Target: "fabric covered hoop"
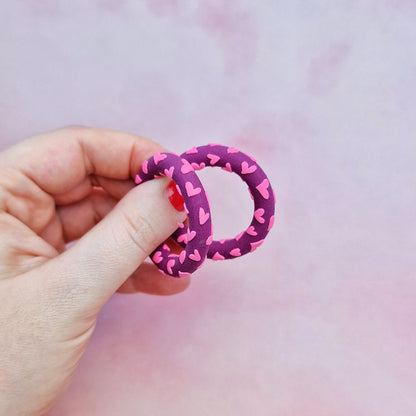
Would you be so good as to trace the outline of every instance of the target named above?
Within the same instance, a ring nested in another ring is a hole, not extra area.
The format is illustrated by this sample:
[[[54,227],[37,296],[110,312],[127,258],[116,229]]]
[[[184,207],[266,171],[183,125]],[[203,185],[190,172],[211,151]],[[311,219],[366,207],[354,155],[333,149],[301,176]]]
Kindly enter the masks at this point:
[[[187,161],[179,156],[172,153],[157,153],[143,163],[140,170],[135,179],[136,185],[163,176],[171,178],[176,184],[185,202],[188,214],[189,227],[183,227],[186,238],[186,247],[179,255],[172,253],[166,244],[161,244],[149,255],[161,272],[176,277],[181,277],[189,275],[202,265],[207,256],[209,245],[212,241],[212,229],[211,218],[207,196],[197,175]],[[201,217],[202,211],[204,213],[202,222]],[[179,238],[184,241],[185,237]]]
[[[242,232],[232,239],[213,241],[209,246],[208,257],[214,260],[232,259],[253,251],[261,245],[274,223],[275,205],[275,195],[266,175],[253,158],[233,147],[228,147],[217,144],[210,144],[206,146],[194,147],[181,155],[182,158],[186,159],[196,171],[205,167],[220,167],[225,170],[236,173],[248,185],[251,196],[254,201],[254,215],[248,229]],[[180,246],[187,247],[184,239],[185,231],[179,227],[172,236]]]

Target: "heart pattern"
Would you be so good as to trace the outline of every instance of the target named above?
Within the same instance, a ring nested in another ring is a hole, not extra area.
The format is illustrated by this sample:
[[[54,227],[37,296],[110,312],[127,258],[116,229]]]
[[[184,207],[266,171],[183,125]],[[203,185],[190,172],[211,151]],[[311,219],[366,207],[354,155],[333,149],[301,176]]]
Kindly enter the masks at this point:
[[[204,168],[205,167],[205,163],[199,163],[199,164],[194,162],[192,163],[191,164],[194,170],[200,170]]]
[[[231,164],[228,162],[226,162],[225,166],[221,168],[224,170],[229,171],[227,172],[232,172]]]
[[[153,157],[155,165],[156,165],[161,161],[165,160],[167,157],[167,155],[162,153],[156,153]]]
[[[186,154],[197,154],[198,152],[197,148],[195,147],[193,147],[187,151],[186,150]]]
[[[174,170],[174,166],[172,166],[168,169],[164,169],[164,172],[165,176],[170,177],[168,178],[172,179]]]
[[[186,232],[187,233],[180,234],[177,238],[177,242],[181,243],[182,241],[185,244],[187,244],[188,240],[188,233]]]
[[[195,170],[194,169],[192,166],[186,159],[182,159],[182,163],[183,163],[181,168],[181,172],[184,174],[186,174]]]
[[[234,248],[236,249],[232,249],[230,252],[230,256],[231,255],[235,257],[241,256],[241,253],[240,248]]]
[[[185,188],[187,193],[189,197],[195,196],[201,193],[201,188],[197,187],[195,188],[191,182],[186,182],[185,184]]]
[[[198,249],[195,249],[193,253],[189,255],[189,258],[194,261],[199,262],[201,259],[201,257]]]
[[[210,154],[209,155],[208,153],[207,158],[210,159],[210,165],[212,166],[216,164],[220,159],[220,157],[216,155]]]
[[[210,218],[210,214],[206,212],[205,211],[203,207],[200,207],[199,210],[199,221],[200,225],[204,225],[208,220]]]
[[[250,167],[246,161],[243,161],[241,165],[241,174],[249,174],[253,173],[257,170],[257,166],[255,165],[251,165]]]
[[[146,160],[142,163],[141,167],[142,171],[146,174],[148,174],[148,160]]]
[[[165,176],[172,179],[174,175],[176,188],[184,200],[184,208],[188,216],[188,222],[178,224],[178,228],[172,236],[174,240],[184,248],[179,254],[172,253],[166,243],[161,244],[152,254],[151,258],[161,273],[177,277],[188,276],[202,266],[207,257],[216,260],[232,259],[254,251],[263,243],[266,236],[273,226],[275,221],[274,208],[276,201],[276,196],[267,177],[258,165],[255,159],[233,147],[212,143],[206,146],[193,147],[180,155],[169,153],[156,153],[142,163],[139,173],[133,178],[137,186],[151,179]],[[212,220],[207,195],[195,172],[206,167],[215,167],[216,165],[226,171],[236,173],[246,184],[254,202],[255,208],[252,221],[246,230],[242,231],[232,239],[221,239],[214,242],[212,230]]]
[[[218,253],[220,252],[215,252],[215,253],[212,257],[213,260],[223,260],[226,258],[220,254]]]
[[[255,241],[257,242],[250,243],[251,248],[250,252],[252,252],[256,249],[263,243],[264,239],[263,240]]]
[[[156,251],[152,258],[152,259],[156,264],[160,263],[163,259],[162,256],[162,252],[160,251]]]
[[[254,212],[254,216],[257,221],[261,224],[265,223],[265,219],[263,217],[265,210],[263,208],[259,208]]]
[[[187,239],[186,243],[188,243],[194,239],[196,235],[196,231],[195,230],[191,230],[193,231],[188,230],[187,235]]]
[[[167,266],[166,266],[169,273],[169,274],[173,274],[172,268],[175,264],[175,260],[172,259],[167,262]]]
[[[141,178],[138,174],[135,176],[135,181],[136,185],[140,184],[143,180]]]
[[[254,226],[250,226],[247,230],[247,232],[246,230],[247,234],[254,236],[257,236],[257,232],[255,230]]]
[[[260,184],[256,186],[256,188],[262,196],[265,199],[269,199],[269,193],[268,189],[269,185],[269,181],[266,179],[264,179]]]

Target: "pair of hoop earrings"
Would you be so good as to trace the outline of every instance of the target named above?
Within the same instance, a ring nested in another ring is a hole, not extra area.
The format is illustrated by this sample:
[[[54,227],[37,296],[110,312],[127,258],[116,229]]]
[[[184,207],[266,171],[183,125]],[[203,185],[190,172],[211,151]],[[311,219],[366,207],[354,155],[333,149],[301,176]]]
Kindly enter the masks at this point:
[[[218,144],[210,144],[205,146],[195,147],[185,152],[180,156],[173,153],[157,153],[143,163],[139,172],[135,178],[135,184],[139,184],[162,176],[167,176],[175,182],[178,190],[184,199],[189,225],[182,224],[171,236],[183,249],[179,255],[171,252],[167,244],[161,244],[152,252],[150,257],[162,273],[177,277],[188,276],[200,267],[207,257],[216,260],[234,259],[253,251],[262,244],[269,231],[273,227],[276,201],[274,192],[266,175],[253,158],[233,147],[229,147]],[[210,209],[206,193],[195,171],[206,167],[220,167],[224,170],[238,174],[247,185],[254,203],[254,214],[249,227],[234,238],[217,241],[213,241],[213,233]]]

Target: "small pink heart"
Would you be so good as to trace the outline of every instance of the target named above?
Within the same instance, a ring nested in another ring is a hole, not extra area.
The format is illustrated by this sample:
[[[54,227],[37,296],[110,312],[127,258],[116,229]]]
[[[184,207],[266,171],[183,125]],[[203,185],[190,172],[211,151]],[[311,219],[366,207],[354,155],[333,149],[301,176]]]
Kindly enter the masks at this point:
[[[255,230],[254,226],[250,226],[247,230],[247,234],[254,236],[257,236],[258,233]]]
[[[263,217],[265,210],[262,208],[260,208],[256,210],[254,214],[255,219],[261,224],[262,224],[266,221],[265,220]]]
[[[204,168],[205,167],[205,163],[203,163],[203,162],[199,164],[195,162],[191,163],[191,164],[195,171],[196,170],[200,170]]]
[[[264,238],[263,240],[260,240],[256,242],[250,243],[251,247],[251,250],[250,251],[252,252],[264,242]]]
[[[213,236],[211,235],[207,238],[206,243],[207,245],[211,245],[213,240]]]
[[[234,256],[235,257],[241,256],[241,253],[240,248],[236,248],[230,251],[230,255]]]
[[[186,182],[185,185],[186,190],[189,197],[191,197],[197,195],[201,192],[201,188],[197,187],[198,188],[194,188],[193,184],[190,182]]]
[[[207,158],[210,159],[210,164],[211,166],[218,162],[220,159],[220,157],[216,155],[212,154],[207,154]]]
[[[199,252],[196,248],[194,251],[195,252],[191,254],[190,253],[189,258],[192,260],[197,262],[201,260],[201,257]]]
[[[174,170],[174,166],[170,167],[169,169],[165,169],[164,172],[165,176],[166,176],[172,179]]]
[[[269,197],[270,195],[268,190],[267,189],[269,186],[270,185],[268,180],[266,179],[264,179],[256,188],[262,196],[265,199],[269,199]]]
[[[222,169],[228,171],[228,172],[232,172],[232,170],[231,166],[229,162],[227,162],[224,168],[223,166]]]
[[[183,243],[187,244],[188,234],[186,233],[182,233],[184,234],[180,234],[177,238],[177,240],[180,244],[180,242],[185,242]]]
[[[243,163],[242,161],[241,168],[242,166],[241,174],[249,174],[255,172],[257,170],[257,166],[255,165],[249,166],[247,162],[245,160]]]
[[[163,247],[164,250],[170,251],[170,248],[169,247],[165,242],[162,247]]]
[[[234,238],[238,241],[239,241],[243,235],[244,235],[245,231],[243,231]]]
[[[219,260],[223,260],[226,258],[218,253],[220,252],[216,252],[212,257],[212,260],[216,260],[215,261]]]
[[[153,157],[155,165],[156,165],[161,161],[162,161],[167,158],[167,155],[165,154],[160,153],[156,153]]]
[[[186,159],[182,159],[183,164],[181,168],[181,172],[184,174],[188,173],[194,170],[192,166]]]
[[[205,212],[203,208],[201,207],[200,206],[199,213],[199,219],[200,225],[204,225],[208,220],[210,216],[210,214]]]
[[[179,225],[178,223],[178,227],[182,229],[183,227],[184,229],[185,225],[184,223],[180,223]]]
[[[179,276],[181,277],[190,276],[191,274],[187,272],[184,272],[178,271]]]
[[[187,237],[187,243],[191,241],[196,236],[196,232],[195,230],[189,231],[191,230],[188,230]]]
[[[143,181],[138,174],[135,176],[135,183],[138,184],[139,184]]]
[[[273,227],[275,218],[274,216],[271,216],[269,221],[269,225],[267,231],[271,231],[269,230]]]
[[[167,262],[167,266],[166,266],[169,273],[169,274],[173,274],[172,268],[175,264],[175,260],[172,259]]]
[[[157,264],[159,263],[163,260],[161,251],[156,251],[152,258],[153,262]]]
[[[224,244],[226,241],[226,239],[223,239],[219,240],[220,244]]]
[[[238,153],[239,151],[239,150],[233,147],[228,147],[227,152],[228,153]]]
[[[210,143],[208,144],[210,147],[219,146],[223,146],[221,144],[215,143]]]
[[[195,147],[193,147],[187,151],[186,150],[186,154],[197,154],[198,152],[197,148]]]
[[[179,258],[179,260],[182,265],[184,261],[186,256],[186,251],[184,250],[180,253]]]
[[[146,160],[142,163],[141,167],[142,171],[146,174],[148,173],[148,160]]]

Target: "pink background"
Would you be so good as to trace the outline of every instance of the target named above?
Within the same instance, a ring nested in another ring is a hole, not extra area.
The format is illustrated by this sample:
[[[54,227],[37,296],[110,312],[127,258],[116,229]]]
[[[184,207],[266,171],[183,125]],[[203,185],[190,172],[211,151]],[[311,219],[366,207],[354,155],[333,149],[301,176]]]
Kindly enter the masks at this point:
[[[98,326],[71,386],[48,416],[179,415],[379,416],[416,415],[416,112],[416,3],[411,0],[276,0],[262,1],[234,0],[212,1],[149,0],[31,1],[16,0],[0,2],[0,147],[5,147],[37,133],[73,123],[116,129],[144,135],[177,152],[212,141],[234,146],[253,155],[268,174],[278,196],[277,225],[259,251],[232,262],[206,262],[185,293],[169,298],[142,295],[115,295],[100,314]],[[227,237],[248,225],[252,210],[251,201],[238,177],[214,170],[200,172],[212,201],[216,238]]]

